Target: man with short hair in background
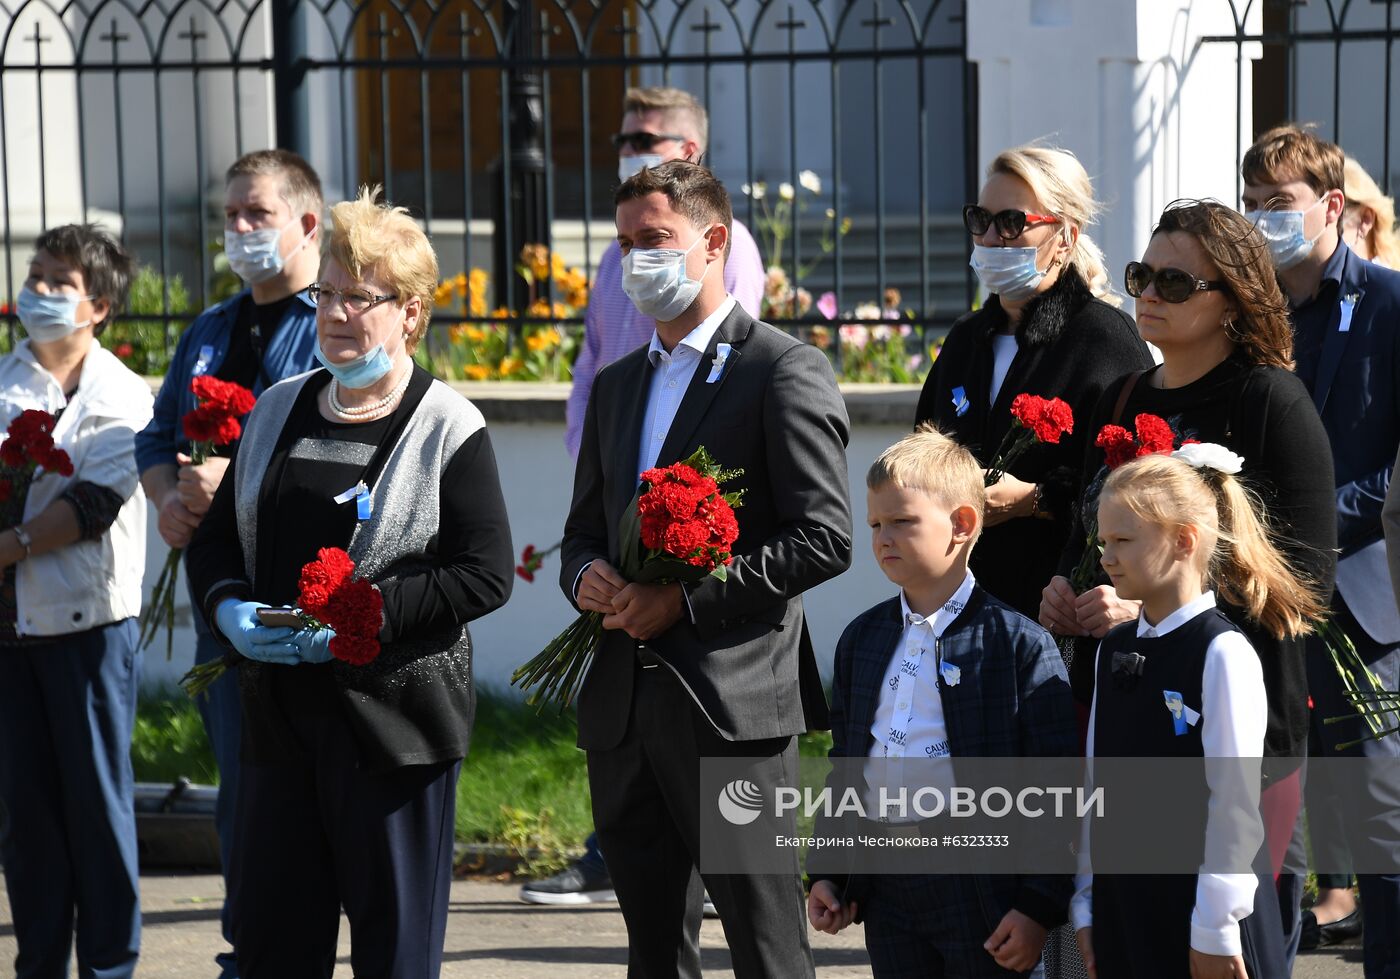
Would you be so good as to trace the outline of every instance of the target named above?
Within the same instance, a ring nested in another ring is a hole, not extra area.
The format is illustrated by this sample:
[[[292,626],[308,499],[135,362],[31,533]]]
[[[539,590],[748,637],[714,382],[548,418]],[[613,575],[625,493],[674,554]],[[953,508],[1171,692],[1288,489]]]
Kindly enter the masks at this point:
[[[1382,522],[1382,509],[1400,441],[1400,274],[1360,258],[1341,239],[1339,225],[1344,209],[1344,154],[1341,148],[1298,126],[1280,126],[1261,135],[1242,160],[1243,206],[1268,244],[1293,323],[1295,371],[1310,392],[1330,439],[1334,461],[1339,554],[1330,620],[1354,643],[1358,654],[1386,691],[1400,687],[1400,617],[1390,585]],[[1306,667],[1310,729],[1299,738],[1311,759],[1306,786],[1309,803],[1336,805],[1353,855],[1364,917],[1363,954],[1365,979],[1400,979],[1400,878],[1392,863],[1400,843],[1400,742],[1394,737],[1369,739],[1321,637],[1309,637]],[[1279,880],[1289,965],[1298,946],[1301,875],[1285,873]],[[1325,761],[1342,757],[1371,760],[1368,767],[1346,766],[1356,776],[1346,781],[1334,778],[1341,766]],[[1316,931],[1341,931],[1358,916],[1355,910],[1340,921],[1312,921]]]
[[[613,238],[600,260],[585,317],[584,341],[573,369],[573,386],[567,405],[566,447],[572,456],[577,457],[585,412],[596,371],[648,342],[655,331],[655,321],[639,312],[622,290],[622,250]],[[619,153],[619,181],[624,181],[641,169],[676,160],[698,162],[706,152],[709,126],[706,110],[690,93],[674,88],[634,88],[626,92],[621,130],[611,138]],[[585,855],[559,874],[523,885],[520,898],[528,903],[573,905],[615,900],[613,887],[594,833],[587,840]],[[750,316],[758,318],[764,285],[763,263],[751,233],[734,218],[730,251],[724,266],[724,283],[729,293]]]
[[[212,456],[199,466],[192,465],[181,419],[197,405],[190,387],[192,378],[206,373],[260,393],[275,382],[316,368],[315,306],[303,295],[320,271],[319,243],[323,198],[319,176],[298,154],[272,148],[243,155],[226,172],[224,250],[231,268],[250,288],[205,310],[182,334],[154,406],[154,419],[135,439],[136,461],[144,490],[158,512],[158,532],[170,548],[184,548],[204,516],[228,466],[229,455]],[[219,769],[220,787],[216,815],[221,857],[227,878],[238,777],[242,714],[236,674],[229,672],[196,701]],[[202,601],[192,600],[197,665],[224,656],[225,649],[201,616]],[[236,950],[216,955],[223,979],[237,979]],[[225,939],[233,944],[227,901],[221,919]]]

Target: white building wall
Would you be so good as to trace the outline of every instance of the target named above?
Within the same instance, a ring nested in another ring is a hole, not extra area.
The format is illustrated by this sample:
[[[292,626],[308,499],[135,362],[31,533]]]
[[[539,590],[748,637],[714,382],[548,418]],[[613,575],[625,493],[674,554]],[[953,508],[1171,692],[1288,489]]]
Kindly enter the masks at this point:
[[[1162,206],[1177,198],[1213,197],[1237,207],[1238,146],[1248,147],[1252,137],[1252,61],[1262,53],[1258,45],[1246,44],[1237,113],[1237,49],[1234,44],[1198,43],[1203,36],[1235,33],[1229,4],[1216,0],[977,0],[969,5],[968,56],[980,69],[979,149],[983,170],[1000,150],[1037,139],[1074,151],[1089,172],[1105,211],[1097,227],[1089,230],[1106,252],[1111,277],[1118,281],[1124,263],[1139,257]],[[1256,3],[1246,29],[1258,32],[1261,18]]]

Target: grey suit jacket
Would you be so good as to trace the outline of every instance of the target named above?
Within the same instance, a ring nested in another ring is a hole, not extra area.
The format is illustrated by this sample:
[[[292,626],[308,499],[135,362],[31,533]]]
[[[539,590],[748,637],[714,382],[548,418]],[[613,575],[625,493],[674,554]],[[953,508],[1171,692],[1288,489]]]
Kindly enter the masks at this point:
[[[737,515],[740,531],[726,582],[711,578],[687,587],[691,614],[647,644],[679,678],[715,729],[728,740],[751,740],[792,735],[827,725],[827,710],[800,600],[802,592],[845,571],[851,559],[851,518],[845,452],[850,430],[847,415],[830,365],[822,352],[748,316],[737,306],[719,327],[691,380],[656,462],[661,467],[685,459],[703,444],[725,469],[742,468],[745,472],[732,486],[746,491]],[[573,586],[582,568],[594,559],[618,560],[618,526],[638,487],[638,447],[653,371],[644,346],[603,369],[596,377],[588,404],[561,556],[561,587],[573,602]],[[578,697],[579,747],[595,751],[615,747],[626,731],[631,702],[637,643],[621,630],[606,631]],[[733,347],[720,379],[708,383],[715,346],[722,341]]]

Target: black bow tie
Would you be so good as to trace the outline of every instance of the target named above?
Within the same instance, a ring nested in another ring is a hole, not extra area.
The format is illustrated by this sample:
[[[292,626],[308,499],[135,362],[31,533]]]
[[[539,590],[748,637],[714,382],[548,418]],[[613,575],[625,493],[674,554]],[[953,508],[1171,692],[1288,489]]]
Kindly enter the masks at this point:
[[[1111,671],[1115,679],[1115,683],[1120,686],[1131,684],[1135,678],[1142,675],[1146,664],[1146,657],[1136,652],[1113,652]]]

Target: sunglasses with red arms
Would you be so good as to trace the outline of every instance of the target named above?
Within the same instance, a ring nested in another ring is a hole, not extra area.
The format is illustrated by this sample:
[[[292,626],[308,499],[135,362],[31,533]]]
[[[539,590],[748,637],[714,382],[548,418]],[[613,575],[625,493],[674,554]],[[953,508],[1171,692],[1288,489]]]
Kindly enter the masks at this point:
[[[1007,209],[995,213],[974,203],[964,206],[963,213],[964,226],[972,236],[982,236],[994,225],[999,237],[1004,240],[1016,239],[1029,227],[1059,222],[1058,216],[1029,213],[1015,209]]]

